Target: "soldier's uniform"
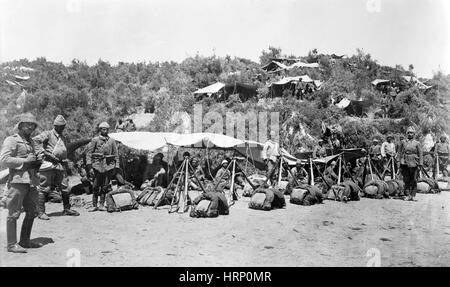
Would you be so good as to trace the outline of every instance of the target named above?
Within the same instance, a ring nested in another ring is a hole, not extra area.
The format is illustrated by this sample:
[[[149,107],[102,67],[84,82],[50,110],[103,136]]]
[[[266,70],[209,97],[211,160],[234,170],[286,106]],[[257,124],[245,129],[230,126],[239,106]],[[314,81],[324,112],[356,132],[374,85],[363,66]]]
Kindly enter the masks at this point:
[[[441,137],[441,141],[442,142],[436,143],[434,153],[435,153],[435,157],[439,159],[439,169],[442,173],[447,172],[448,174],[447,167],[450,154],[450,148],[449,144],[445,141],[445,137]],[[443,139],[444,141],[443,143],[442,141]]]
[[[221,190],[225,188],[229,188],[231,187],[230,182],[231,177],[231,173],[229,169],[227,169],[228,162],[227,160],[223,160],[222,162],[222,166],[217,172],[215,179],[216,184],[218,184],[218,190]]]
[[[383,165],[381,149],[381,145],[380,145],[378,140],[376,139],[373,140],[373,144],[369,149],[369,155],[373,164],[376,168],[378,172],[382,172]]]
[[[314,147],[312,157],[313,159],[326,157],[327,156],[326,147],[322,144],[322,145],[320,144]],[[323,143],[323,140],[321,139],[320,138],[319,143]]]
[[[394,164],[395,169],[397,169],[395,158],[396,154],[396,146],[394,142],[390,142],[386,141],[381,145],[381,155],[383,159],[383,165],[387,165],[388,164],[390,159],[394,159],[393,166]],[[392,171],[392,166],[386,166],[385,169]],[[393,139],[393,138],[390,134],[387,138]]]
[[[265,143],[262,153],[262,158],[264,161],[266,165],[267,177],[271,176],[270,180],[271,180],[272,184],[277,176],[276,172],[277,168],[276,164],[280,155],[279,148],[279,144],[272,140],[270,140]]]
[[[52,189],[56,189],[61,194],[63,205],[63,214],[66,215],[78,216],[79,213],[70,209],[70,196],[69,181],[67,173],[63,164],[67,165],[67,156],[66,139],[63,135],[58,133],[55,129],[45,131],[33,138],[36,144],[36,148],[38,152],[43,154],[43,162],[39,171],[39,176],[40,180],[38,188],[39,193],[38,210],[38,217],[45,220],[49,219],[45,212],[45,202]],[[54,126],[65,126],[67,121],[59,114],[54,121]]]
[[[420,144],[417,140],[413,139],[406,139],[401,142],[398,155],[400,160],[400,166],[403,178],[405,185],[405,192],[410,198],[415,196],[417,189],[417,184],[418,168],[423,165],[423,155],[422,148]],[[407,132],[415,132],[414,128],[408,128]]]
[[[33,223],[37,213],[36,209],[38,198],[38,191],[35,189],[39,182],[37,171],[39,169],[40,161],[35,149],[35,144],[31,137],[26,139],[18,133],[6,138],[3,143],[0,153],[0,161],[9,168],[8,189],[5,197],[5,201],[8,212],[6,233],[7,231],[7,248],[9,252],[22,253],[26,253],[26,250],[21,247],[32,248],[40,247],[40,245],[30,241],[30,237]],[[22,206],[25,212],[25,217],[22,224],[19,244],[17,244],[17,220],[20,217]],[[22,123],[33,123],[37,127],[37,123],[33,115],[26,114],[22,116],[18,126]],[[30,162],[29,157],[35,156],[34,160]]]
[[[111,190],[110,182],[114,175],[116,168],[119,169],[119,160],[118,151],[115,140],[107,136],[100,135],[93,138],[87,148],[86,163],[88,166],[92,166],[94,172],[93,195],[93,207],[96,208],[98,201],[98,197],[100,197],[100,204],[102,211],[104,208],[105,198],[106,194]],[[99,125],[101,129],[102,125],[107,123],[103,123]],[[108,128],[110,127],[105,125],[103,126]]]

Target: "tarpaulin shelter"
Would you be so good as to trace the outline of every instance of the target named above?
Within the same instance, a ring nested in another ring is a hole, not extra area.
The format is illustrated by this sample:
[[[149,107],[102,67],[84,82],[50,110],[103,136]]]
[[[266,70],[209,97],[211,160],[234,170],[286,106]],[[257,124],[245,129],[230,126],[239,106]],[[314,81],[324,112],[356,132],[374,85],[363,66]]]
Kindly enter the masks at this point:
[[[269,73],[273,73],[285,70],[290,70],[296,68],[318,68],[320,64],[316,63],[306,63],[299,61],[295,60],[293,61],[298,61],[290,65],[283,64],[282,62],[274,60],[272,60],[272,61],[265,65],[261,67],[261,69]]]
[[[286,77],[281,79],[275,82],[269,84],[268,86],[270,90],[270,95],[273,97],[281,97],[282,95],[284,90],[288,89],[289,90],[294,91],[298,83],[300,82],[308,84],[312,86],[316,89],[319,87],[315,85],[320,83],[313,80],[307,75],[302,75],[304,76]]]
[[[238,94],[241,100],[241,101],[245,101],[257,95],[257,87],[255,86],[236,82],[232,84],[226,84],[219,82],[216,83],[198,90],[193,93],[200,96],[197,97],[200,98],[205,95],[209,97],[214,96],[212,95],[217,95],[217,100],[222,100],[226,101],[230,95],[234,94]]]
[[[120,133],[112,133],[108,135],[114,139],[129,147],[140,150],[145,150],[151,152],[157,152],[165,150],[169,144],[176,147],[195,148],[224,149],[234,150],[241,155],[247,157],[250,162],[257,168],[264,169],[264,162],[262,159],[262,152],[264,144],[254,141],[246,140],[242,140],[220,134],[210,133],[194,133],[188,134],[166,133],[140,132],[122,132]],[[281,153],[285,161],[289,163],[295,163],[297,159],[282,148]]]
[[[380,79],[376,79],[372,81],[371,84],[375,86],[384,85],[390,84],[391,82],[390,80]]]
[[[411,76],[402,76],[403,79],[409,83],[411,83],[417,86],[419,89],[426,90],[430,88],[432,88],[432,86],[428,86],[423,83],[415,77]]]

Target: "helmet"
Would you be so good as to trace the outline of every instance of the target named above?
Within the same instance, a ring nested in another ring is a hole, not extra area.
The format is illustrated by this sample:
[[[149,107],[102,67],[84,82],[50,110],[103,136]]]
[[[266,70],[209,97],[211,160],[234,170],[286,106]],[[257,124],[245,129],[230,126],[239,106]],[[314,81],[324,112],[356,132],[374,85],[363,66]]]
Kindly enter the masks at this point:
[[[26,113],[19,116],[19,120],[17,124],[17,128],[19,127],[21,123],[32,123],[38,126],[38,124],[36,120],[35,116],[30,113]]]
[[[412,126],[411,126],[407,128],[407,133],[411,132],[414,133],[416,132],[414,127]]]
[[[108,123],[107,122],[103,122],[99,124],[99,128],[105,128],[109,129],[110,127]]]
[[[154,157],[154,158],[158,158],[158,157],[162,159],[164,156],[162,153],[157,153]]]
[[[319,139],[318,142],[320,143],[325,141],[323,139]]]
[[[394,139],[393,135],[389,135],[388,134],[387,139]]]
[[[376,137],[375,139],[374,137],[373,142],[379,142],[379,141]]]
[[[223,160],[221,164],[223,165],[224,164],[228,164],[228,161],[227,160]]]
[[[57,115],[57,116],[54,121],[53,124],[53,125],[58,126],[66,125],[66,121],[64,117],[61,115]]]

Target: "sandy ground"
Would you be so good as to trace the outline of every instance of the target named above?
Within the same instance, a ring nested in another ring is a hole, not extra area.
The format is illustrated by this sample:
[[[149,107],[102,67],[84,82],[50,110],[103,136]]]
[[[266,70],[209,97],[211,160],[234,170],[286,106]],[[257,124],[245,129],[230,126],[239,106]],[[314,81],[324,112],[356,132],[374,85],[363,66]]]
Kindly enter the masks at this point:
[[[0,232],[1,247],[0,266],[67,266],[78,262],[82,266],[365,266],[370,262],[379,262],[381,266],[450,266],[450,191],[439,194],[418,194],[416,202],[407,202],[393,199],[387,200],[363,199],[358,202],[343,203],[327,201],[323,204],[308,207],[294,205],[287,202],[287,208],[269,211],[252,210],[247,207],[249,198],[241,198],[230,210],[230,215],[216,218],[195,219],[186,214],[169,214],[166,207],[156,210],[151,207],[142,207],[138,210],[116,213],[98,212],[90,213],[84,208],[76,208],[82,215],[78,217],[59,216],[63,204],[47,203],[47,210],[51,217],[49,221],[36,220],[32,234],[33,239],[47,244],[41,248],[30,250],[28,254],[14,254],[6,252],[5,218],[7,210],[2,210]]]

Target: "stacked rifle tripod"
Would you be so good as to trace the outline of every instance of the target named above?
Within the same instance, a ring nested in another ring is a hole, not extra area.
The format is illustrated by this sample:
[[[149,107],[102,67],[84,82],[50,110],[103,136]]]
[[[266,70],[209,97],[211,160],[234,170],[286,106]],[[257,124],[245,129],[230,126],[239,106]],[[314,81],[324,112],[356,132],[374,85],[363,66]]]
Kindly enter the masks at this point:
[[[173,212],[182,213],[187,212],[189,207],[189,199],[193,202],[194,198],[189,198],[188,189],[189,191],[189,182],[192,178],[196,180],[203,194],[207,192],[206,191],[201,182],[195,174],[194,169],[190,163],[190,157],[185,155],[183,162],[173,176],[173,177],[160,200],[154,205],[155,210],[175,184],[174,195],[170,203],[169,213],[175,213]],[[230,205],[234,204],[235,198],[238,199],[238,194],[234,189],[235,183],[236,167],[240,169],[241,173],[254,190],[257,189],[248,178],[243,170],[237,162],[237,158],[233,157],[226,168],[228,169],[232,166],[231,178],[230,193],[226,195],[229,206]],[[219,178],[214,187],[216,191],[222,178]]]

